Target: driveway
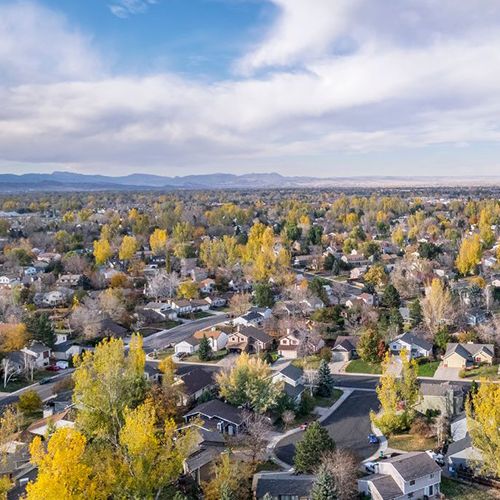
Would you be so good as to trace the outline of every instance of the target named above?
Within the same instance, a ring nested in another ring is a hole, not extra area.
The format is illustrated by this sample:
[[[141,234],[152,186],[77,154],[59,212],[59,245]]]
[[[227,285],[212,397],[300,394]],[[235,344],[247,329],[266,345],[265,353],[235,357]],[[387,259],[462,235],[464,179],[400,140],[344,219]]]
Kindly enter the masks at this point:
[[[329,417],[321,424],[328,429],[329,434],[335,442],[337,447],[350,449],[362,459],[370,457],[377,449],[377,445],[369,445],[367,439],[368,434],[372,432],[371,428],[371,424],[369,416],[370,410],[377,410],[379,405],[377,397],[374,392],[359,391],[354,391],[340,407]],[[303,436],[303,432],[299,432],[286,437],[279,442],[275,449],[275,453],[278,458],[287,464],[292,465],[295,452],[295,445]]]
[[[442,361],[438,367],[433,377],[434,379],[439,380],[459,380],[464,381],[459,376],[460,368],[444,367]]]

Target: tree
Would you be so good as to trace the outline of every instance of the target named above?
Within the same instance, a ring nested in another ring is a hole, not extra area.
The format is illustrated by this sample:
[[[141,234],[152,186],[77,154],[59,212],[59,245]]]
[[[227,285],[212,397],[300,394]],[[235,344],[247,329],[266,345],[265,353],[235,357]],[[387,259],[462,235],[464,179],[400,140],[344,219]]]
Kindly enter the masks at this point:
[[[295,413],[291,410],[285,410],[282,415],[281,417],[283,422],[285,426],[285,428],[287,428],[294,422],[295,418]]]
[[[380,344],[383,340],[382,336],[378,330],[371,326],[367,326],[364,330],[358,342],[357,351],[363,361],[374,364],[380,362]]]
[[[50,347],[53,347],[55,342],[55,336],[52,324],[46,312],[41,314],[32,316],[32,317],[28,322],[28,328],[33,338],[45,344]]]
[[[316,468],[321,459],[322,455],[326,452],[334,449],[335,443],[329,435],[327,429],[321,426],[319,422],[315,421],[307,427],[303,437],[297,444],[294,460],[294,466],[296,471],[300,473],[312,473]]]
[[[401,400],[404,404],[405,411],[411,411],[418,401],[419,397],[418,370],[416,361],[411,358],[411,354],[405,349],[402,349],[400,353],[400,357],[402,365],[401,376],[399,383],[399,391],[401,396]]]
[[[219,373],[216,376],[216,381],[219,386],[219,392],[222,398],[226,399],[230,403],[236,406],[248,404],[248,406],[258,413],[264,413],[275,405],[282,390],[282,385],[273,383],[271,379],[271,371],[269,365],[256,356],[252,358],[246,353],[242,353],[238,358],[234,366],[230,371]]]
[[[323,359],[320,363],[318,371],[316,392],[318,396],[325,397],[329,397],[332,395],[334,387],[334,381],[327,361]]]
[[[381,303],[382,306],[390,309],[393,308],[399,308],[401,304],[401,299],[399,293],[396,288],[392,284],[388,284],[385,288],[382,298]]]
[[[198,351],[198,358],[202,361],[206,361],[210,359],[211,359],[213,353],[209,340],[206,336],[207,335],[203,335],[203,337],[200,341]]]
[[[387,276],[383,266],[378,264],[374,264],[376,265],[371,266],[365,274],[363,278],[365,283],[371,285],[375,287],[379,287],[383,285],[383,284],[387,282]]]
[[[19,350],[25,346],[28,337],[27,332],[26,325],[22,323],[0,323],[0,352],[4,353]]]
[[[144,374],[145,356],[142,346],[142,337],[133,334],[129,347],[129,355],[125,356],[123,340],[111,338],[98,344],[94,352],[86,351],[75,361],[76,369],[73,375],[75,386],[73,396],[74,403],[79,409],[77,416],[77,426],[90,438],[103,439],[117,444],[119,432],[124,422],[124,411],[126,407],[133,408],[144,399],[145,391],[145,381]]]
[[[19,396],[19,400],[17,404],[19,410],[25,414],[32,414],[41,409],[42,405],[42,401],[39,395],[35,390],[29,390],[24,392]]]
[[[214,468],[213,480],[203,484],[203,491],[205,500],[235,500],[251,498],[251,485],[250,480],[252,473],[248,465],[244,462],[236,462],[228,452],[221,455]]]
[[[233,316],[237,317],[243,315],[250,310],[252,306],[251,301],[251,295],[247,293],[237,293],[232,296],[230,300],[230,309]]]
[[[73,428],[60,428],[53,434],[48,443],[46,452],[39,436],[35,437],[30,448],[32,462],[38,466],[38,474],[36,480],[27,484],[27,500],[38,500],[42,498],[49,500],[63,499],[74,500],[82,500],[90,498],[98,500],[108,498],[108,493],[103,484],[99,484],[93,476],[91,466],[83,461],[87,442],[85,436]]]
[[[108,240],[104,238],[99,239],[101,240],[96,240],[93,244],[94,249],[93,252],[95,259],[97,265],[103,265],[112,257],[113,253],[110,245]]]
[[[335,449],[335,450],[327,452],[322,456],[321,468],[328,472],[333,479],[335,498],[339,500],[351,500],[357,497],[357,473],[359,466],[359,461],[354,453],[345,449]]]
[[[244,415],[245,425],[245,433],[241,433],[241,443],[248,452],[251,464],[255,465],[265,450],[269,439],[269,433],[273,430],[269,420],[266,416],[253,412],[246,411]]]
[[[321,464],[318,469],[316,473],[316,477],[311,491],[311,500],[336,500],[335,487],[333,476],[325,465]]]
[[[484,474],[491,475],[495,477],[500,476],[500,384],[483,380],[476,392],[470,399],[466,407],[468,427],[473,446],[481,452],[483,460],[482,463],[477,463],[476,466]]]
[[[404,232],[401,226],[397,226],[392,233],[392,242],[396,245],[402,248],[405,238]]]
[[[255,302],[258,307],[272,307],[274,303],[274,298],[272,290],[269,284],[262,283],[258,283],[254,289],[255,294],[254,297]]]
[[[425,292],[425,297],[421,302],[424,321],[429,331],[434,335],[440,327],[447,322],[453,321],[454,313],[453,305],[450,292],[445,287],[442,281],[438,278],[434,278],[430,286],[427,286]]]
[[[156,255],[160,255],[164,254],[166,250],[167,240],[168,238],[167,231],[163,229],[156,228],[151,235],[149,241],[152,252]]]
[[[415,327],[421,324],[423,319],[422,306],[421,308],[420,300],[417,298],[410,302],[409,307],[409,314],[412,326],[413,327]]]
[[[172,298],[174,296],[180,281],[178,275],[174,272],[167,273],[166,271],[158,272],[152,277],[148,279],[147,292],[149,296],[157,299],[164,297]]]
[[[119,259],[123,261],[127,261],[133,258],[138,248],[138,244],[136,239],[134,236],[130,236],[126,235],[123,239],[120,246],[119,251]]]
[[[477,268],[480,263],[482,254],[482,249],[481,240],[479,234],[474,234],[469,237],[463,238],[460,248],[458,256],[455,262],[458,270],[462,275],[473,274],[476,272]]]
[[[451,337],[446,326],[442,326],[444,327],[439,328],[434,337],[434,344],[443,352],[446,348],[451,339]]]
[[[187,299],[194,299],[199,297],[199,289],[197,283],[193,281],[186,281],[179,284],[178,289],[178,293],[179,297]]]

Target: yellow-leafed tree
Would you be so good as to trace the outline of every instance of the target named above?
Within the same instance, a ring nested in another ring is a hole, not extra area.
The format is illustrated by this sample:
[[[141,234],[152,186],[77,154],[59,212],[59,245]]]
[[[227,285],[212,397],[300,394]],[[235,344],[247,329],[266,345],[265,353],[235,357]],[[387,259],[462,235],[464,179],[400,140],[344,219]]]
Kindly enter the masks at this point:
[[[456,265],[458,270],[462,275],[473,274],[475,273],[481,260],[482,252],[481,237],[477,234],[475,234],[462,240],[458,256],[456,260]]]
[[[168,238],[167,231],[163,229],[156,228],[150,237],[150,245],[151,249],[155,255],[160,255],[165,253]]]
[[[124,261],[132,259],[136,252],[138,248],[138,244],[136,239],[134,236],[130,236],[126,235],[123,239],[119,249],[119,256],[120,260],[124,260]]]
[[[113,254],[109,241],[105,238],[103,238],[94,241],[93,246],[93,252],[95,259],[97,265],[104,265],[107,261]]]

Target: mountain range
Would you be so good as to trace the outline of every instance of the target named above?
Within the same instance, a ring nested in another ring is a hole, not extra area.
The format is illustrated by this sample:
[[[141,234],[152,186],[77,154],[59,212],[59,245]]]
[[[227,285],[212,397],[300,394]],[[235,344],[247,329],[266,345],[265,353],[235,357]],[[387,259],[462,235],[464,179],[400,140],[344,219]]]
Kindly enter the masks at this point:
[[[0,174],[0,191],[63,191],[102,190],[139,190],[216,189],[263,189],[267,188],[360,187],[463,186],[489,186],[500,185],[500,176],[476,177],[469,176],[455,177],[434,177],[430,176],[414,177],[392,176],[332,177],[328,178],[287,176],[276,173],[255,173],[239,175],[225,173],[179,176],[172,177],[139,173],[118,177],[82,174],[69,172],[56,171],[49,174],[30,173],[26,174]]]

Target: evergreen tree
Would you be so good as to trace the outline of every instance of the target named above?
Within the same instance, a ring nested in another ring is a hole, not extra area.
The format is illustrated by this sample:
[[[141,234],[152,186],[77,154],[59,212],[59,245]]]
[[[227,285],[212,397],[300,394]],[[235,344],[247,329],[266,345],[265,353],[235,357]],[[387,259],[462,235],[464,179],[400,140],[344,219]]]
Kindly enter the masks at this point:
[[[418,298],[416,299],[410,303],[409,309],[409,313],[412,325],[414,327],[418,326],[422,322],[423,318],[421,304],[420,305],[420,300]]]
[[[55,336],[51,321],[46,313],[42,313],[41,315],[35,316],[29,320],[28,325],[30,331],[34,339],[44,343],[45,344],[50,347],[53,347],[55,343]]]
[[[334,386],[334,381],[327,361],[323,359],[320,364],[318,372],[317,387],[316,391],[318,396],[324,397],[328,397],[332,394]]]
[[[255,302],[258,307],[272,307],[274,304],[274,298],[273,293],[271,288],[268,284],[260,283],[255,286],[255,293],[254,298]]]
[[[206,361],[212,358],[212,350],[208,339],[205,334],[202,339],[200,341],[198,352],[198,358],[202,361]]]
[[[321,466],[318,471],[316,477],[311,493],[312,500],[336,500],[334,478],[325,466]]]
[[[297,442],[294,462],[295,470],[300,473],[312,473],[320,461],[323,454],[327,451],[334,449],[335,443],[329,435],[327,429],[321,426],[316,420],[307,428],[301,441]]]
[[[384,307],[392,309],[393,308],[399,308],[401,303],[400,295],[396,288],[392,284],[388,284],[385,289],[382,298],[381,303]]]

